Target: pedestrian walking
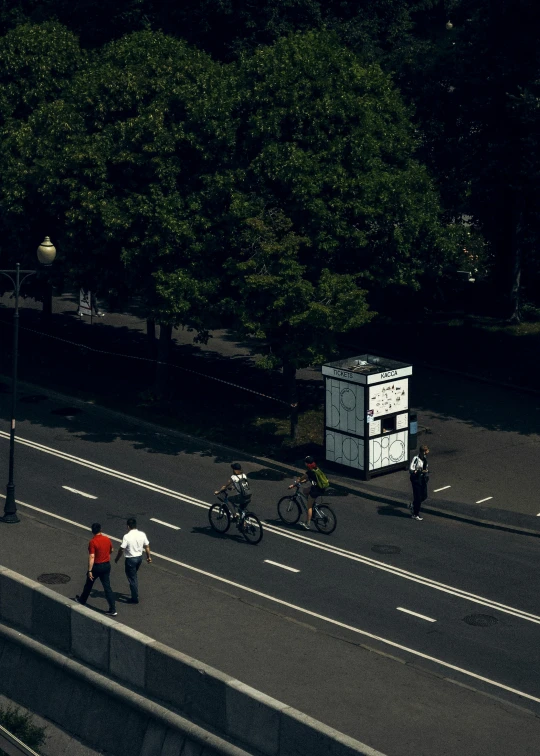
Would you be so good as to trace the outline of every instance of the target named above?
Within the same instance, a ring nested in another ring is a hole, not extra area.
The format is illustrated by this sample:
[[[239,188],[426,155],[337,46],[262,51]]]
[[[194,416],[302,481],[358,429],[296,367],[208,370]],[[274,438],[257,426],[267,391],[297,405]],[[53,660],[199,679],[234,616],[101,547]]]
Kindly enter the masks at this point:
[[[422,445],[419,450],[419,454],[414,456],[411,461],[409,471],[413,494],[413,503],[409,505],[412,512],[412,518],[418,521],[424,520],[420,515],[421,503],[427,499],[427,486],[429,479],[429,470],[427,457],[429,453],[429,449],[426,445]]]
[[[137,529],[137,522],[133,517],[127,520],[128,531],[124,536],[117,555],[115,559],[116,564],[119,560],[124,552],[125,556],[125,573],[130,587],[131,597],[127,603],[139,604],[138,583],[138,576],[137,574],[142,561],[143,550],[146,554],[146,560],[149,564],[152,562],[149,543],[145,533]]]
[[[88,545],[88,569],[85,585],[81,594],[76,596],[76,601],[81,604],[85,605],[92,589],[96,578],[100,579],[107,600],[109,605],[109,610],[105,613],[110,616],[117,616],[117,612],[115,606],[115,597],[110,584],[110,575],[111,569],[110,556],[113,550],[113,546],[111,540],[101,532],[101,525],[98,523],[93,523],[91,529],[93,536]]]

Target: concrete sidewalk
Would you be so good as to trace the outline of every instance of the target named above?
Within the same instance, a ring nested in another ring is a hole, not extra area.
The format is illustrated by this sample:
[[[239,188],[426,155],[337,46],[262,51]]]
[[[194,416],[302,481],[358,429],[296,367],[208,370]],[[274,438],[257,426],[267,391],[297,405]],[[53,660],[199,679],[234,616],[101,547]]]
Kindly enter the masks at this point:
[[[384,646],[369,648],[346,631],[332,630],[316,618],[305,624],[304,616],[231,586],[192,573],[157,558],[151,566],[143,564],[140,573],[141,604],[135,606],[124,603],[129,593],[123,570],[113,564],[112,585],[118,597],[118,621],[205,662],[392,756],[457,756],[461,754],[507,756],[534,756],[540,737],[540,720],[531,711],[445,678],[443,673],[385,653]],[[46,575],[66,575],[70,582],[48,586],[72,599],[82,589],[86,566],[86,546],[90,533],[44,515],[36,516],[23,508],[19,525],[0,525],[2,564],[34,580]],[[88,603],[101,613],[108,608],[99,585]]]

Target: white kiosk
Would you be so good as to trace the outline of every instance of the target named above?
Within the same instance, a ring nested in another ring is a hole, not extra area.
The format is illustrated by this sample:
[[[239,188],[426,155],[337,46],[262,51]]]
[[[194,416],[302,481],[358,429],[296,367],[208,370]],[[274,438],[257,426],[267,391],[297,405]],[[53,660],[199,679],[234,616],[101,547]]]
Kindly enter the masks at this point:
[[[412,365],[367,354],[326,364],[321,367],[325,383],[325,438],[326,460],[358,470],[365,481],[374,475],[407,468],[409,447],[409,378],[412,374]]]

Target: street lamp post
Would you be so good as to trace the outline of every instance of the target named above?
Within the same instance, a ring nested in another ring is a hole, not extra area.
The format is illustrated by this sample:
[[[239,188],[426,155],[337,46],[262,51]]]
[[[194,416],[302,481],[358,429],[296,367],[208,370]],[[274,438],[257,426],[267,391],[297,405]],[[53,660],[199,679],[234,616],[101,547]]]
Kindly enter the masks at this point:
[[[0,517],[0,522],[10,524],[19,522],[15,498],[14,469],[14,455],[16,418],[17,388],[18,349],[19,315],[19,300],[20,288],[26,279],[38,271],[32,270],[21,270],[18,262],[14,270],[0,270],[0,273],[9,278],[14,288],[15,302],[13,321],[12,387],[10,436],[9,459],[9,477],[6,489],[6,498],[3,517]],[[46,237],[38,248],[37,255],[39,262],[44,266],[50,266],[56,255],[56,250],[49,237]]]

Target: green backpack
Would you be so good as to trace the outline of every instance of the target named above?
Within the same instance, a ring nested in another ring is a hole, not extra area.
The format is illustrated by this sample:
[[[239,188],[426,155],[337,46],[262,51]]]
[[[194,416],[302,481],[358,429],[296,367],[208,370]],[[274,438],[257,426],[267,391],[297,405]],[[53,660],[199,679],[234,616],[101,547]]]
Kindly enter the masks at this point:
[[[322,470],[317,467],[314,471],[317,482],[317,486],[322,490],[326,490],[330,485],[328,479]]]

